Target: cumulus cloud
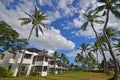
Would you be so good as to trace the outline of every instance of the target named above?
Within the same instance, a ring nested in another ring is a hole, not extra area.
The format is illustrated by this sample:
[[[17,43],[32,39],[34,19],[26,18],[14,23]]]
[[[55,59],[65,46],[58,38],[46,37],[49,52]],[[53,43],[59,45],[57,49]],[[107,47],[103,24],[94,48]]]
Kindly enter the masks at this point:
[[[5,21],[11,26],[20,34],[20,38],[27,38],[32,26],[31,24],[24,26],[22,26],[20,25],[21,21],[18,21],[18,18],[25,17],[29,17],[27,16],[23,13],[22,14],[21,10],[28,11],[26,12],[31,13],[32,10],[33,12],[34,7],[33,7],[34,5],[32,1],[28,2],[30,1],[27,1],[21,0],[19,4],[16,7],[16,9],[6,9],[6,5],[2,4],[4,3],[0,1],[0,19]],[[61,35],[60,30],[53,28],[52,28],[48,30],[43,30],[45,31],[45,35],[44,36],[40,35],[40,36],[41,37],[37,38],[33,35],[35,35],[35,33],[34,31],[30,40],[30,44],[36,45],[38,47],[49,49],[53,50],[60,49],[72,49],[76,46],[75,45],[74,43],[63,36]],[[58,12],[56,12],[56,17],[60,17]],[[42,33],[38,33],[40,34]]]

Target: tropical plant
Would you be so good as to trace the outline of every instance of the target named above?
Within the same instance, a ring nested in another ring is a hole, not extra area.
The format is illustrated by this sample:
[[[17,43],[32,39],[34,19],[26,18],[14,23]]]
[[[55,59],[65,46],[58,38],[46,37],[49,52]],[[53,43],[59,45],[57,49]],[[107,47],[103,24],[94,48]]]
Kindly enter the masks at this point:
[[[100,6],[95,9],[97,12],[104,11],[105,14],[106,12],[106,18],[103,31],[106,42],[108,46],[109,50],[114,62],[115,68],[115,76],[114,74],[113,78],[110,79],[117,80],[118,76],[118,72],[119,68],[118,67],[116,58],[113,52],[112,47],[110,43],[110,41],[107,35],[106,30],[109,19],[109,14],[111,10],[112,14],[114,14],[116,18],[117,17],[119,20],[120,18],[120,13],[118,9],[120,8],[120,3],[119,5],[120,0],[99,0],[97,1],[105,4],[101,6]]]
[[[42,27],[43,28],[47,28],[48,29],[47,25],[43,23],[44,20],[48,20],[48,18],[45,14],[44,16],[44,12],[43,14],[36,6],[33,14],[34,15],[31,15],[28,13],[24,11],[21,12],[24,12],[27,16],[28,14],[29,18],[19,18],[19,20],[24,21],[20,24],[22,25],[26,25],[30,23],[32,23],[32,28],[29,35],[27,39],[27,42],[29,42],[31,36],[33,31],[33,29],[35,29],[36,35],[36,37],[40,36],[38,34],[39,29],[41,33],[44,34]],[[23,60],[26,50],[26,44],[22,55],[22,57],[19,65],[18,72],[18,77],[20,75],[21,69],[22,64]]]

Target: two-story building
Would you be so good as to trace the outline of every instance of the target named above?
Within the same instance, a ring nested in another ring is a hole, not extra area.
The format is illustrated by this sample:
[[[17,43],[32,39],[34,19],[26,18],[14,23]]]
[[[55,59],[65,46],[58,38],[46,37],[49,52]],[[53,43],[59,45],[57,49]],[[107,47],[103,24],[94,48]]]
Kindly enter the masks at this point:
[[[53,60],[51,56],[48,55],[49,51],[41,50],[39,50],[35,48],[29,48],[25,53],[24,58],[22,63],[20,75],[28,76],[29,75],[33,72],[35,72],[39,73],[40,76],[46,76],[51,73],[59,74],[57,73],[59,72],[63,72],[67,71],[67,66],[59,61]],[[23,51],[19,51],[21,52],[13,52],[15,53],[6,52],[0,53],[0,66],[10,70],[14,73],[14,76],[16,76],[18,72],[18,68],[21,61],[21,59]]]

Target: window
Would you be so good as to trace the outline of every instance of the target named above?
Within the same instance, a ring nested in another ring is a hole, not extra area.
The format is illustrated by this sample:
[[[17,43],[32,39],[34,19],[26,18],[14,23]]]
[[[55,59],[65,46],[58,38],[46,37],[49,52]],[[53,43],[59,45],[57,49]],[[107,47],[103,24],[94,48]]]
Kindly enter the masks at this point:
[[[42,66],[35,66],[35,71],[37,72],[41,72],[42,70]]]
[[[44,70],[42,71],[47,71],[47,66],[44,66]]]
[[[11,70],[11,66],[12,68],[11,64],[8,68],[8,70]]]
[[[28,59],[32,59],[31,58],[32,55],[30,54],[26,54],[25,53],[24,58]]]
[[[4,54],[0,54],[0,60],[2,60],[4,56]]]
[[[43,61],[43,57],[42,56],[38,56],[37,59],[37,61]]]

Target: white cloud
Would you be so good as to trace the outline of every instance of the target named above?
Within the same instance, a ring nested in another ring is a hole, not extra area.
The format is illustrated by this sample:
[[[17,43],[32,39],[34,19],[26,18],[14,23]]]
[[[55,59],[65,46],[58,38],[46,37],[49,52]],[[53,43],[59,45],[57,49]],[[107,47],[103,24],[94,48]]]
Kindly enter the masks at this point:
[[[33,43],[37,46],[41,47],[41,46],[45,48],[55,50],[59,49],[66,50],[72,49],[76,46],[75,45],[72,41],[68,40],[64,37],[61,35],[60,30],[54,29],[56,28],[51,27],[51,29],[49,30],[45,30],[44,29],[45,33],[44,35],[40,35],[39,38],[36,38],[33,33],[32,38],[30,41],[30,43]]]
[[[32,26],[31,24],[25,26],[21,26],[20,23],[22,22],[17,19],[23,17],[29,17],[27,16],[23,13],[22,14],[21,10],[24,10],[28,12],[29,14],[33,9],[32,10],[33,6],[33,2],[32,1],[28,2],[26,1],[22,1],[21,4],[20,2],[18,6],[16,6],[16,9],[9,9],[9,10],[5,8],[5,4],[4,6],[3,4],[0,0],[0,19],[5,21],[10,25],[19,33],[21,38],[27,38]],[[39,36],[41,37],[37,38],[34,36],[35,34],[34,32],[30,40],[30,43],[37,46],[38,47],[40,47],[54,50],[59,49],[72,49],[76,46],[75,45],[72,41],[68,40],[63,36],[61,35],[60,30],[58,30],[54,28],[51,29],[47,31],[48,30],[43,30],[45,31],[45,35],[43,36]],[[56,16],[60,17],[59,16],[59,15],[56,11]]]

